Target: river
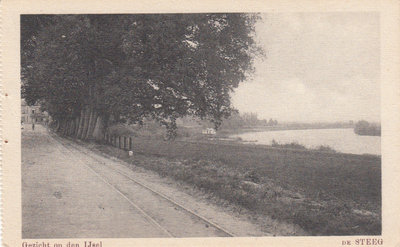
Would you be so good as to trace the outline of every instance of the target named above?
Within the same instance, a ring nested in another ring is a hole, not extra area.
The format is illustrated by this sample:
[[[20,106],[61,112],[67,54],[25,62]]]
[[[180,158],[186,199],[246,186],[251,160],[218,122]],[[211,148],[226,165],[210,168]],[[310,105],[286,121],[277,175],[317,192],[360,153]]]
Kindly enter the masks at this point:
[[[272,139],[281,144],[285,144],[295,142],[303,145],[309,148],[316,148],[322,145],[329,146],[339,152],[357,154],[370,154],[381,155],[381,136],[361,136],[354,133],[353,129],[308,129],[306,130],[288,130],[272,131],[252,132],[248,132],[240,134],[232,135],[231,138],[236,138],[240,137],[243,141],[248,141],[253,143],[271,145]]]

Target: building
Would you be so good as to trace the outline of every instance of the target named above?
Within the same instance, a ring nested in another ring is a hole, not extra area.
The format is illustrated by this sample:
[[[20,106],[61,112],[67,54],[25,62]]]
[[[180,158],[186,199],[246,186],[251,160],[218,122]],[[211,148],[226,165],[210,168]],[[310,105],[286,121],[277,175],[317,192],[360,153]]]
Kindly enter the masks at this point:
[[[40,108],[40,105],[37,104],[33,106],[28,106],[23,98],[21,101],[21,122],[27,124],[34,122],[34,123],[39,122],[41,122],[49,118],[47,112],[42,112]]]
[[[216,130],[212,128],[208,128],[204,130],[202,130],[202,134],[211,135],[216,135]]]

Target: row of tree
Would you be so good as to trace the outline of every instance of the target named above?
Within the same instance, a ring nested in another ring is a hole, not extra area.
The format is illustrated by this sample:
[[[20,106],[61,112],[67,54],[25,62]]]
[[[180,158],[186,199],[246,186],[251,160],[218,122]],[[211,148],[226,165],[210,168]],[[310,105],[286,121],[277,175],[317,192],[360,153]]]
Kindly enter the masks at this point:
[[[223,122],[221,128],[224,129],[235,129],[245,127],[251,127],[272,126],[276,126],[278,123],[278,121],[271,118],[269,120],[263,119],[259,119],[257,113],[242,113],[242,114],[235,112]]]
[[[82,139],[93,139],[102,140],[109,125],[122,122],[139,123],[145,118],[151,118],[166,126],[171,138],[175,135],[176,119],[188,115],[211,120],[217,128],[221,125],[222,119],[228,117],[232,111],[230,94],[253,70],[253,60],[255,56],[264,54],[254,41],[254,26],[259,17],[255,14],[190,14],[96,15],[21,15],[21,64],[22,94],[29,106],[39,102],[55,121],[56,129],[63,134]]]

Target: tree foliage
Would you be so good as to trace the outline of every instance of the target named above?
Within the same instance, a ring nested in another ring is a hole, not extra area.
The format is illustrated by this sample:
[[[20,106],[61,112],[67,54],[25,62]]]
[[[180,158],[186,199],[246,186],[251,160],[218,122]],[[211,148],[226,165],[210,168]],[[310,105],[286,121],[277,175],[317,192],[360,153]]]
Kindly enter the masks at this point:
[[[166,126],[172,137],[176,127],[175,120],[179,117],[190,115],[211,120],[217,128],[223,119],[229,116],[233,109],[230,100],[230,94],[253,70],[252,62],[255,56],[262,53],[254,40],[254,26],[258,17],[252,14],[146,14],[140,15],[27,15],[21,16],[22,93],[28,104],[40,102],[49,113],[59,124],[59,128],[64,134],[73,135],[83,139],[92,138],[101,139],[105,130],[110,123],[128,121],[132,123],[141,122],[144,117],[154,118]]]
[[[354,128],[354,132],[359,135],[376,136],[380,136],[381,134],[381,126],[377,124],[370,123],[364,120],[361,120],[356,123]]]

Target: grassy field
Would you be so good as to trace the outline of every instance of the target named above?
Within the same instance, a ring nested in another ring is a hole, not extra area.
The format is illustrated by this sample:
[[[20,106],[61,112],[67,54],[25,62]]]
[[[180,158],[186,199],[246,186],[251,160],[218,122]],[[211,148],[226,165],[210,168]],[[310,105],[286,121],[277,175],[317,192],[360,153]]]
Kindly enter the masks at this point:
[[[205,192],[248,210],[258,217],[268,216],[281,221],[296,224],[312,235],[381,235],[381,158],[377,156],[354,155],[330,152],[322,152],[306,150],[295,150],[256,145],[248,145],[237,143],[227,143],[219,141],[198,142],[176,141],[171,142],[140,137],[134,137],[134,157],[128,157],[127,152],[105,145],[96,145],[97,149],[120,158],[126,161],[155,171],[164,176],[168,176],[185,183],[196,187]],[[150,162],[148,157],[152,157]]]

